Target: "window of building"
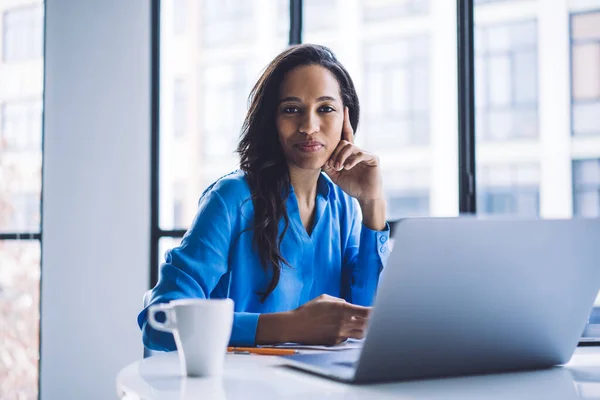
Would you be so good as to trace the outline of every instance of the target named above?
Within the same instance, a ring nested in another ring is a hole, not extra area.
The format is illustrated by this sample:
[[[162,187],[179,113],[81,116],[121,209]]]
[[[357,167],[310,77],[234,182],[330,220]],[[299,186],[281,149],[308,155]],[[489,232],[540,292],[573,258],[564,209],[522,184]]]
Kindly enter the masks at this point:
[[[43,50],[43,6],[36,4],[35,5],[10,9],[3,14],[3,62],[16,62],[27,61],[41,58]]]
[[[572,56],[571,64],[572,76],[572,135],[581,135],[600,134],[600,11],[588,13],[572,15],[571,24]]]
[[[246,100],[252,87],[251,77],[247,68],[248,62],[244,60],[236,60],[226,64],[205,67],[202,83],[203,103],[202,119],[204,135],[203,150],[205,156],[209,159],[217,159],[225,156],[234,157],[234,152],[246,112],[247,106]]]
[[[187,0],[173,0],[173,34],[177,36],[180,35],[185,34],[187,27],[187,8],[186,4]]]
[[[202,31],[204,46],[209,47],[226,46],[234,44],[239,45],[245,43],[247,44],[252,42],[255,36],[256,30],[255,21],[253,16],[258,2],[253,0],[247,0],[243,1],[235,0],[208,0],[202,2],[202,21],[203,27]]]
[[[39,373],[41,230],[42,118],[42,87],[38,83],[43,81],[43,2],[39,0],[17,1],[0,1],[0,34],[1,38],[0,75],[0,379],[0,398],[38,399]],[[24,66],[16,63],[35,61]]]
[[[41,100],[20,101],[5,103],[0,106],[0,150],[15,151],[41,150],[41,135],[42,105]]]
[[[509,164],[505,165],[481,166],[478,170],[478,194],[477,199],[479,215],[496,215],[526,217],[537,217],[539,213],[539,193],[540,171],[538,165],[528,165]]]
[[[362,15],[365,22],[374,22],[389,19],[394,19],[400,17],[404,17],[422,14],[426,14],[429,9],[429,0],[362,0]]]
[[[573,161],[574,213],[577,216],[598,218],[600,215],[600,159],[594,159],[590,160],[577,160]]]
[[[181,138],[186,134],[187,124],[187,84],[186,80],[182,78],[177,78],[174,83],[173,117],[174,127],[173,133],[175,138]]]
[[[537,33],[537,21],[522,21],[503,24],[477,26],[475,39],[476,129],[477,139],[484,141],[493,141],[520,138],[532,138],[538,136]]]
[[[423,146],[428,144],[430,137],[429,72],[428,37],[421,36],[408,39],[385,40],[367,44],[364,49],[364,74],[365,80],[364,103],[364,130],[370,133],[367,139],[371,151],[408,146]]]

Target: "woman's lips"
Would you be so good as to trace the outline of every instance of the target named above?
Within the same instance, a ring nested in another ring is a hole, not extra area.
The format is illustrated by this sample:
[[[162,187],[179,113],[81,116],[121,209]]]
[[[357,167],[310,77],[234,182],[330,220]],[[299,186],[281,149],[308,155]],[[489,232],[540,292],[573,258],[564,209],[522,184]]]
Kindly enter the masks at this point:
[[[303,152],[308,153],[312,153],[318,151],[322,148],[324,147],[324,145],[320,143],[316,142],[311,142],[313,143],[302,143],[295,145]]]

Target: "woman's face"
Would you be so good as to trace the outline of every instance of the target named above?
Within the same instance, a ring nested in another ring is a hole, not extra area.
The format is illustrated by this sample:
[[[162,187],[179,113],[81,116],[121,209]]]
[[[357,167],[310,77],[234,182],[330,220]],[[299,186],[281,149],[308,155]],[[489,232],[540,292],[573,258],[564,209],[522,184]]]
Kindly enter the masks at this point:
[[[329,158],[340,141],[344,115],[344,108],[341,98],[339,85],[333,74],[327,69],[318,65],[309,65],[295,68],[286,74],[280,88],[279,101],[276,113],[276,124],[279,140],[288,163],[292,167],[315,170],[320,169]]]

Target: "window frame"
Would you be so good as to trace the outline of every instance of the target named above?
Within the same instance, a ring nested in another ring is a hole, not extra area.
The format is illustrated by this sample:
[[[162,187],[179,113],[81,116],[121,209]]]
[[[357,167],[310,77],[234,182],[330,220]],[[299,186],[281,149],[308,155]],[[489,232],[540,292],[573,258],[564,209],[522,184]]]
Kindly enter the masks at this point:
[[[600,8],[587,10],[571,12],[569,15],[569,59],[570,81],[570,129],[571,137],[594,137],[600,135],[600,127],[598,132],[590,133],[575,133],[575,106],[579,104],[599,104],[600,108],[600,97],[593,100],[575,100],[574,91],[575,91],[573,82],[574,78],[574,50],[575,46],[593,43],[600,45],[600,38],[594,39],[579,39],[575,40],[573,37],[574,23],[574,19],[583,15],[596,14],[600,15]]]

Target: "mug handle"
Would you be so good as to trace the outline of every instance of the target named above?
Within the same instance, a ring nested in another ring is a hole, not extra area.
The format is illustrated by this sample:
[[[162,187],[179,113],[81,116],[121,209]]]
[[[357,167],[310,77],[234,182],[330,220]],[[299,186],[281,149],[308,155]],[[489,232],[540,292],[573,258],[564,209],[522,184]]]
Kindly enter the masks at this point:
[[[165,332],[173,332],[177,328],[175,315],[173,309],[171,305],[167,303],[161,303],[154,305],[150,306],[148,310],[148,322],[154,329]],[[163,312],[165,313],[165,322],[160,322],[156,320],[156,313]]]

